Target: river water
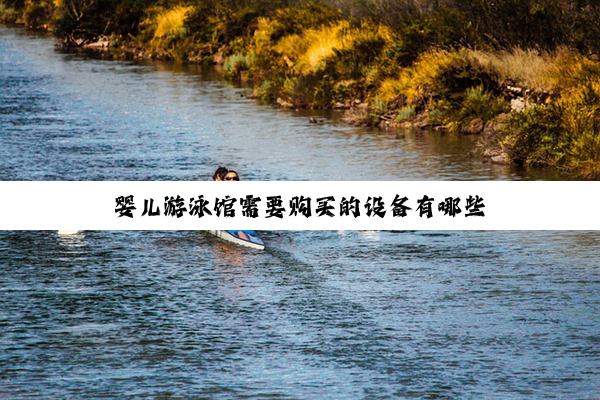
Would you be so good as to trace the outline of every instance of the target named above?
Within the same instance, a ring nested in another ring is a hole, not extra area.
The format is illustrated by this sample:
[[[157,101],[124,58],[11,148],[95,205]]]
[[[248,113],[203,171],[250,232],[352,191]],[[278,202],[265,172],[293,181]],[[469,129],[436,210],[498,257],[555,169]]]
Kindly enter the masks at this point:
[[[0,138],[0,180],[186,180],[209,179],[217,166],[222,164],[239,171],[243,179],[258,180],[490,180],[557,179],[555,174],[539,170],[526,170],[483,162],[470,154],[474,148],[474,137],[434,133],[386,132],[346,126],[340,123],[339,116],[315,115],[320,123],[309,123],[311,113],[274,109],[247,98],[248,89],[236,87],[195,66],[183,66],[166,63],[139,63],[128,61],[110,61],[94,58],[92,54],[56,51],[51,38],[0,27],[0,77],[3,89],[0,94],[2,134]]]
[[[261,252],[233,247],[196,232],[98,232],[62,239],[52,232],[0,233],[0,333],[0,391],[13,397],[42,396],[50,398],[143,396],[206,397],[360,398],[365,397],[511,398],[532,395],[538,397],[597,398],[600,379],[600,271],[598,267],[600,234],[528,232],[429,233],[423,232],[341,232],[263,233],[269,249]]]

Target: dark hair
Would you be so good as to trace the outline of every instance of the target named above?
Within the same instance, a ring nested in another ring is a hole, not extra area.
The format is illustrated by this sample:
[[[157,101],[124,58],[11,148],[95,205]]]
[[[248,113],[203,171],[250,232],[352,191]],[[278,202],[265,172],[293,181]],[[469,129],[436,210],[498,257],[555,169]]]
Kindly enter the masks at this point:
[[[216,180],[218,176],[221,180],[225,177],[224,176],[230,171],[226,168],[221,166],[219,166],[215,172],[213,176],[213,180]]]

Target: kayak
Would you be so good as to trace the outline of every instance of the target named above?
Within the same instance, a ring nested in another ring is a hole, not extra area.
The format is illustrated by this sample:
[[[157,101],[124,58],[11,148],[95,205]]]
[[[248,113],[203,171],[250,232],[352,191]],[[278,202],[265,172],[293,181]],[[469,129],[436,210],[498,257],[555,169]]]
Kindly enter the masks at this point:
[[[59,235],[72,235],[77,234],[82,231],[80,230],[59,230],[57,231]]]
[[[209,230],[207,232],[224,240],[233,243],[243,246],[248,247],[259,250],[264,250],[265,246],[264,243],[258,236],[250,234],[246,234],[247,239],[238,235],[235,231],[231,232],[226,230]]]

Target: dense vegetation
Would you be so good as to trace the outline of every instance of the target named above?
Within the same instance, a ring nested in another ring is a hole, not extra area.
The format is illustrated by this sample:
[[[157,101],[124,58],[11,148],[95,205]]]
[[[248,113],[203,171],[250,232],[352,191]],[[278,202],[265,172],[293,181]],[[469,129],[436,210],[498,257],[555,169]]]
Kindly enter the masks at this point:
[[[109,38],[112,48],[129,50],[139,56],[190,62],[212,61],[222,65],[224,74],[230,79],[253,81],[256,96],[288,107],[347,108],[351,120],[356,123],[396,126],[400,125],[437,126],[449,130],[487,134],[485,153],[520,163],[555,167],[572,171],[586,178],[600,178],[600,4],[595,0],[473,0],[428,1],[424,0],[330,0],[314,1],[292,0],[56,0],[52,1],[0,0],[0,19],[10,22],[20,21],[31,27],[50,27],[65,45],[81,46],[103,37]]]

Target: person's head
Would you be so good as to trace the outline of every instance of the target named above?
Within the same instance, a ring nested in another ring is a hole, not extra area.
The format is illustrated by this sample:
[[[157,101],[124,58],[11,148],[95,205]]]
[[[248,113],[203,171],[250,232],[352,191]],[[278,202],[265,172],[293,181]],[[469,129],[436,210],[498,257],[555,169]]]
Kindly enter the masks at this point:
[[[224,180],[224,176],[228,173],[228,169],[224,167],[220,166],[219,166],[215,172],[213,176],[213,180],[218,181],[222,181]]]
[[[236,171],[230,170],[224,175],[223,181],[238,181],[240,180],[239,176]]]

